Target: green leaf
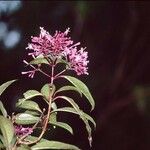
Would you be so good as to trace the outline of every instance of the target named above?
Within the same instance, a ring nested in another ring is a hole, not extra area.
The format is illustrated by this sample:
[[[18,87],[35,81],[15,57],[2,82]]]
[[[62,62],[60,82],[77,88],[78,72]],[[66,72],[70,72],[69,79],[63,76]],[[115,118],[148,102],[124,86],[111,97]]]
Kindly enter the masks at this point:
[[[30,61],[29,65],[30,64],[37,64],[35,65],[42,64],[49,64],[49,63],[46,58],[35,58],[34,60]]]
[[[52,122],[50,121],[55,122],[57,121],[57,113],[55,112],[51,114],[50,115],[49,121]]]
[[[1,111],[3,116],[6,117],[7,117],[7,112],[5,108],[4,107],[3,103],[0,101],[0,111]]]
[[[25,98],[21,98],[21,100],[20,98],[16,104],[16,108],[17,107],[23,103],[23,102],[27,100]]]
[[[12,123],[9,119],[4,117],[0,115],[0,126],[1,132],[3,136],[4,140],[5,143],[3,143],[6,147],[10,147],[11,146],[10,143],[12,142],[14,135],[14,128]]]
[[[17,107],[31,110],[35,110],[41,112],[42,112],[39,106],[36,102],[28,100],[25,101],[21,103],[22,104],[17,105]]]
[[[4,147],[4,146],[0,140],[0,149],[3,149]]]
[[[31,114],[23,113],[19,113],[21,114],[17,114],[15,117],[15,123],[24,125],[29,124],[33,124],[37,122],[37,120],[38,122],[40,118],[32,115]]]
[[[0,142],[5,143],[4,138],[0,133]]]
[[[91,117],[87,114],[85,113],[81,110],[77,108],[65,107],[64,108],[60,108],[52,111],[51,113],[53,113],[54,111],[54,113],[59,111],[68,112],[76,114],[78,114],[84,123],[85,123],[86,129],[88,133],[88,138],[90,146],[92,145],[92,139],[91,132],[92,130],[90,126],[88,121],[91,121],[89,122],[93,123],[94,127],[96,127],[96,124],[92,117]]]
[[[62,149],[69,150],[81,150],[79,148],[73,145],[64,143],[63,142],[53,141],[44,140],[42,141],[41,141],[35,145],[31,147],[31,150],[38,150],[51,149],[55,149],[64,150]]]
[[[78,103],[75,103],[73,99],[69,97],[65,96],[57,96],[57,98],[63,99],[69,102],[77,112],[79,108],[80,107],[76,104]]]
[[[49,101],[49,98],[52,97],[53,93],[54,95],[55,90],[55,86],[53,85],[51,86],[50,84],[46,84],[42,87],[41,91],[42,95],[46,98],[47,101]]]
[[[51,149],[56,149],[63,150],[61,149],[70,150],[80,150],[79,148],[75,146],[70,144],[64,143],[57,141],[50,141],[42,138],[40,141],[41,142],[39,142],[35,145],[31,147],[31,150],[36,150]],[[27,136],[29,137],[25,138],[25,140],[33,141],[37,140],[38,137],[32,136]]]
[[[52,125],[57,126],[64,129],[68,131],[72,134],[73,134],[73,130],[71,126],[66,123],[62,122],[52,121],[50,121],[50,125],[51,123]]]
[[[71,83],[80,91],[81,91],[88,100],[92,107],[92,111],[94,109],[95,105],[94,99],[93,98],[88,88],[83,82],[78,79],[74,77],[68,76],[60,76],[66,79]]]
[[[53,110],[57,109],[57,106],[55,102],[53,102],[52,101],[51,106]]]
[[[80,113],[77,112],[74,108],[70,107],[62,107],[64,108],[59,108],[54,110],[50,113],[53,113],[51,115],[56,112],[67,112],[79,115],[81,115],[81,114],[94,125],[95,129],[96,128],[96,124],[93,118],[81,110],[80,109]],[[79,111],[79,110],[78,109],[78,111]]]
[[[82,97],[82,92],[77,89],[76,87],[72,86],[64,86],[62,87],[61,88],[57,90],[55,94],[63,91],[70,91],[70,90],[78,92]]]
[[[31,150],[31,148],[26,145],[22,145],[18,147],[17,146],[17,150]]]
[[[39,112],[30,110],[27,110],[23,113],[29,114],[35,116],[39,116],[40,115]]]
[[[5,83],[3,83],[0,87],[0,95],[5,91],[7,87],[11,85],[12,83],[16,81],[17,80],[13,80],[9,81]]]
[[[41,96],[43,95],[39,92],[35,90],[29,90],[27,91],[23,94],[26,100],[29,99],[30,99],[37,96]]]
[[[60,63],[64,64],[69,65],[67,61],[61,58],[57,58],[57,60],[56,64]]]

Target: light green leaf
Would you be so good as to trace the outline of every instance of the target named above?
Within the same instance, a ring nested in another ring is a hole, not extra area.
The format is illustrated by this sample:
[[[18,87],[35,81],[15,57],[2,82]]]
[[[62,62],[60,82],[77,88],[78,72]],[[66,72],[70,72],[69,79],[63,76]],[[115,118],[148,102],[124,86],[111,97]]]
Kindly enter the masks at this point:
[[[63,142],[53,141],[44,140],[31,147],[31,150],[38,150],[51,149],[55,149],[64,150],[62,149],[69,150],[81,150],[79,148],[73,145],[64,143]]]
[[[53,110],[57,109],[57,106],[55,102],[52,102],[51,106]]]
[[[51,124],[55,126],[57,126],[64,129],[68,131],[72,134],[73,134],[73,130],[71,126],[66,123],[62,122],[50,121],[50,125]]]
[[[57,112],[55,112],[51,114],[50,115],[49,121],[52,122],[56,122],[57,120]]]
[[[48,102],[49,100],[49,98],[52,97],[53,93],[54,95],[55,90],[55,86],[53,85],[51,86],[50,84],[46,84],[42,87],[41,92]]]
[[[7,117],[7,112],[5,108],[4,107],[3,103],[0,101],[0,111],[1,111],[3,116],[6,117]]]
[[[25,98],[26,99],[30,99],[37,96],[41,96],[43,95],[39,92],[35,90],[29,90],[27,91],[23,94]]]
[[[3,83],[0,87],[0,95],[4,92],[6,88],[12,84],[12,83],[16,81],[17,80],[13,80],[9,81],[5,83]]]
[[[74,108],[70,107],[62,107],[64,108],[59,108],[54,110],[50,113],[52,113],[51,116],[53,113],[60,112],[67,112],[79,115],[81,115],[81,114],[94,125],[95,129],[96,128],[96,124],[93,118],[81,110],[77,110],[79,111],[77,112]],[[80,111],[80,113],[78,112]]]
[[[78,92],[82,97],[82,92],[77,89],[76,87],[72,86],[64,86],[62,87],[61,88],[57,90],[55,94],[63,91],[70,91],[70,90]]]
[[[32,114],[21,113],[19,114],[17,114],[15,118],[15,122],[18,124],[26,125],[27,124],[33,124],[37,122],[37,120],[38,122],[40,118],[36,116],[30,115]]]
[[[78,79],[74,77],[68,76],[60,76],[66,79],[71,83],[80,91],[81,91],[88,100],[92,107],[92,111],[94,109],[95,105],[94,99],[93,98],[88,88],[83,82]]]
[[[12,142],[14,135],[14,128],[12,123],[9,119],[4,117],[0,115],[0,129],[3,136],[4,140],[5,143],[3,143],[6,147],[10,147],[10,143]]]
[[[23,102],[27,100],[25,98],[21,98],[21,100],[20,98],[16,104],[16,108],[17,107],[23,103]]]
[[[30,110],[27,110],[23,113],[32,115],[35,116],[39,116],[40,115],[39,112]]]
[[[39,106],[36,102],[28,100],[27,100],[23,102],[19,105],[17,105],[17,107],[31,110],[35,110],[41,112],[42,112]]]
[[[31,148],[26,145],[22,145],[18,147],[17,146],[17,150],[31,150]]]
[[[49,64],[49,63],[46,58],[35,58],[34,60],[30,61],[29,65],[30,64],[37,64],[35,65],[42,64]]]

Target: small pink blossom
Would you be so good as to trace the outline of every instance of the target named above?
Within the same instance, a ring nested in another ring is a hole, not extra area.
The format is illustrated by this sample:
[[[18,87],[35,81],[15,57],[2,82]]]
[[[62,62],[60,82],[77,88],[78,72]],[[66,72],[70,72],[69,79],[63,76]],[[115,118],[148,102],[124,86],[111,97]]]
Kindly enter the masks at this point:
[[[35,74],[36,70],[30,70],[32,71],[21,72],[21,74],[22,74],[25,75],[23,74],[28,74],[28,77],[33,78]]]
[[[17,125],[13,126],[15,127],[15,134],[18,136],[22,136],[26,134],[29,135],[33,132],[32,128],[28,127],[24,127],[21,125]]]
[[[33,69],[33,70],[22,72],[20,73],[24,75],[24,74],[28,74],[28,77],[33,78],[35,74],[35,73],[37,70],[38,69]],[[25,60],[23,60],[24,63],[28,65],[29,63]]]
[[[90,62],[86,59],[88,58],[88,53],[83,50],[86,48],[81,48],[78,52],[76,46],[75,48],[71,50],[69,54],[68,53],[70,65],[72,70],[76,71],[77,75],[86,74],[88,75],[88,72],[87,71],[88,69],[87,64]]]

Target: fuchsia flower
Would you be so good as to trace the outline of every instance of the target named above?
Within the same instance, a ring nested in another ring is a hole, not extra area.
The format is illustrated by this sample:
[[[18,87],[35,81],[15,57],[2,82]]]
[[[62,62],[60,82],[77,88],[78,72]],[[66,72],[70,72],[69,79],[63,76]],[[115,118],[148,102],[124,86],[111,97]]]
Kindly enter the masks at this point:
[[[69,32],[69,28],[63,33],[59,31],[60,32],[56,31],[54,35],[55,36],[51,36],[46,30],[43,29],[45,28],[40,27],[41,32],[40,33],[39,37],[35,37],[31,36],[32,40],[31,39],[32,43],[29,43],[27,49],[30,49],[34,51],[28,54],[31,55],[35,57],[41,55],[61,55],[64,50],[64,49],[74,43],[72,42],[74,41],[70,40],[70,37],[67,37],[67,36]]]
[[[45,28],[40,27],[40,34],[38,37],[34,36],[36,37],[31,36],[32,42],[33,43],[29,43],[27,48],[25,49],[29,49],[33,51],[31,52],[29,52],[28,55],[31,55],[34,59],[39,56],[44,56],[48,57],[52,56],[56,58],[57,59],[58,57],[67,60],[69,64],[69,68],[67,69],[74,70],[77,74],[78,75],[87,74],[88,76],[88,71],[87,73],[88,68],[87,65],[89,61],[87,60],[88,58],[88,53],[84,51],[86,49],[81,47],[79,51],[78,48],[79,44],[80,46],[80,42],[74,44],[70,37],[68,37],[68,33],[70,32],[70,28],[66,29],[66,31],[64,32],[56,31],[54,35],[52,36],[45,30],[43,29]],[[28,74],[29,77],[33,78],[34,75],[37,70],[30,70],[32,71],[22,72],[22,74]]]
[[[88,60],[87,62],[88,54],[88,53],[84,51],[85,47],[84,50],[82,47],[78,52],[76,46],[74,49],[72,49],[68,55],[69,56],[69,60],[71,67],[72,70],[76,71],[77,75],[86,74],[88,75],[87,69],[88,69],[87,65],[89,62]]]
[[[30,135],[33,131],[32,128],[28,127],[22,127],[22,125],[15,125],[15,134],[18,136],[22,136],[26,134]]]

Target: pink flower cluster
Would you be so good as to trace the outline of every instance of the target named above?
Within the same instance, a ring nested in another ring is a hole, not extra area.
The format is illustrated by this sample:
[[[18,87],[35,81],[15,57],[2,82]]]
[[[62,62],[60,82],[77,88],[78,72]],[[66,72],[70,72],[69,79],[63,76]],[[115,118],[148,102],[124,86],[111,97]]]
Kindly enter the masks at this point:
[[[15,125],[15,134],[18,136],[22,136],[26,134],[30,135],[33,131],[32,128],[27,127],[23,127],[20,125]]]
[[[76,47],[75,48],[71,50],[69,54],[68,54],[71,67],[72,70],[76,71],[77,75],[86,74],[88,75],[87,68],[88,70],[87,65],[89,62],[88,60],[87,62],[88,54],[88,53],[84,51],[84,49],[82,48],[78,51]]]
[[[44,28],[40,27],[40,34],[38,37],[34,36],[36,37],[31,36],[31,43],[29,43],[27,49],[33,50],[27,55],[31,55],[34,59],[37,57],[43,55],[41,56],[47,57],[52,56],[57,58],[58,57],[64,59],[65,59],[68,61],[70,68],[68,69],[73,70],[79,75],[84,74],[88,74],[87,69],[88,71],[88,69],[87,65],[89,61],[87,60],[88,58],[88,53],[84,51],[86,49],[84,48],[80,48],[82,49],[78,50],[78,46],[80,45],[80,42],[74,44],[70,37],[68,37],[68,34],[70,29],[69,28],[64,32],[56,31],[54,35],[55,36],[51,36]],[[28,77],[33,77],[35,73],[35,69],[34,71],[23,72],[23,74],[27,74],[30,76]]]
[[[63,33],[59,31],[60,32],[56,31],[54,35],[55,36],[51,36],[46,30],[45,31],[43,27],[40,27],[40,33],[39,37],[34,36],[36,37],[31,36],[31,39],[32,43],[29,43],[27,48],[25,49],[30,49],[34,51],[28,54],[31,55],[35,57],[41,55],[55,55],[53,56],[57,55],[61,55],[65,48],[66,49],[69,45],[73,44],[73,41],[69,39],[71,38],[69,37],[67,37],[69,30],[69,28]]]

